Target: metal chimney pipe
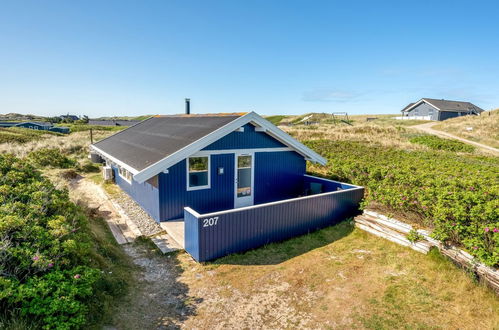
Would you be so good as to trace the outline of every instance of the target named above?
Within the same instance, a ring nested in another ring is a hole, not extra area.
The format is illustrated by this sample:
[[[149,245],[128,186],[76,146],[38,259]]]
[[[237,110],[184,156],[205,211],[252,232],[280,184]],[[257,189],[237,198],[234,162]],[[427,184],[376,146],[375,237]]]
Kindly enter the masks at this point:
[[[185,112],[188,116],[190,113],[190,100],[191,99],[187,98],[185,100]]]

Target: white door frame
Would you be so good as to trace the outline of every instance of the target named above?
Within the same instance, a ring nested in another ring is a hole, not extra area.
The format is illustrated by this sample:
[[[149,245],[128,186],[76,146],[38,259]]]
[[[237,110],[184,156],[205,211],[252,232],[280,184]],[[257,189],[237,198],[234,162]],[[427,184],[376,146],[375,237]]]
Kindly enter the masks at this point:
[[[234,155],[234,161],[235,165],[234,172],[234,208],[237,208],[246,206],[250,206],[254,205],[254,193],[255,195],[254,187],[254,183],[255,177],[254,179],[255,152],[235,152]],[[251,156],[251,192],[250,196],[240,197],[237,196],[238,171],[238,170],[238,156]]]

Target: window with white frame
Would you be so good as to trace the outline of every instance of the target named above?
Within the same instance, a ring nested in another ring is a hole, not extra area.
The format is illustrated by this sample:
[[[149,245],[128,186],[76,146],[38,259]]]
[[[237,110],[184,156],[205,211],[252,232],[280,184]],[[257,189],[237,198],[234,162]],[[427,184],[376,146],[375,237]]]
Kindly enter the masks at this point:
[[[118,170],[119,176],[128,182],[131,183],[132,179],[133,176],[131,172],[122,167],[118,167]]]
[[[187,190],[193,190],[210,188],[210,156],[203,156],[201,157],[189,157],[187,160]]]

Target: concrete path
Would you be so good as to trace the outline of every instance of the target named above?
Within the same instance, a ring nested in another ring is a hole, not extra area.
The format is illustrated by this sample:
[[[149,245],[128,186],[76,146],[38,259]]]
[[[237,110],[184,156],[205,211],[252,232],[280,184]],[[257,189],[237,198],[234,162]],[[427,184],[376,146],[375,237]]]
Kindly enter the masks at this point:
[[[491,152],[499,156],[499,149],[479,143],[462,138],[449,133],[433,129],[432,126],[433,126],[439,123],[435,122],[429,122],[431,123],[419,124],[421,125],[409,126],[415,128],[426,133],[436,135],[445,138],[449,138],[461,141],[462,142],[473,145],[483,150]]]
[[[185,236],[184,223],[183,219],[178,219],[180,220],[174,220],[162,222],[160,223],[161,227],[165,230],[182,249],[185,248]]]
[[[73,199],[81,199],[85,201],[89,207],[96,209],[99,215],[104,218],[118,244],[124,244],[133,242],[138,237],[143,235],[135,223],[130,219],[125,211],[118,203],[114,202],[101,186],[84,178],[80,177],[70,182],[71,192]],[[150,237],[153,242],[163,253],[167,253],[183,249],[183,221],[182,224],[182,245],[178,244],[174,239],[164,232]]]

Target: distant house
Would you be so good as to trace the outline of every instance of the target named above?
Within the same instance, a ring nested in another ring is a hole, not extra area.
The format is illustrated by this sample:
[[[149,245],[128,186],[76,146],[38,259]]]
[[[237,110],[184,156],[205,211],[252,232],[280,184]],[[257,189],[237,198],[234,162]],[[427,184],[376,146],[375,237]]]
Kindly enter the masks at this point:
[[[306,175],[306,161],[325,164],[327,160],[252,111],[252,113],[154,116],[91,145],[94,158],[102,158],[106,163],[105,173],[113,172],[116,183],[136,201],[152,218],[166,226],[170,223],[179,223],[185,234],[185,248],[197,261],[204,261],[298,235],[336,223],[355,213],[363,196],[364,188]]]
[[[484,110],[469,102],[459,101],[455,101],[440,99],[423,98],[417,102],[411,103],[401,110],[403,116],[398,119],[410,119],[431,120],[440,121],[456,117],[468,115],[478,115],[484,111]]]
[[[55,127],[52,123],[44,122],[33,122],[29,121],[31,122],[0,122],[0,127],[6,128],[11,127],[18,127],[31,129],[36,130],[44,130],[54,132],[62,133],[66,134],[70,133],[70,129],[67,127]]]
[[[119,126],[128,127],[136,124],[140,122],[139,120],[94,120],[90,119],[88,123],[90,125],[109,126]]]
[[[20,127],[32,129],[37,130],[48,130],[53,127],[53,124],[46,122],[20,122],[22,123],[17,123],[14,125],[12,126],[16,127]]]
[[[67,114],[68,115],[62,115],[60,116],[61,120],[64,120],[75,121],[79,120],[79,117],[75,115],[71,115]]]

